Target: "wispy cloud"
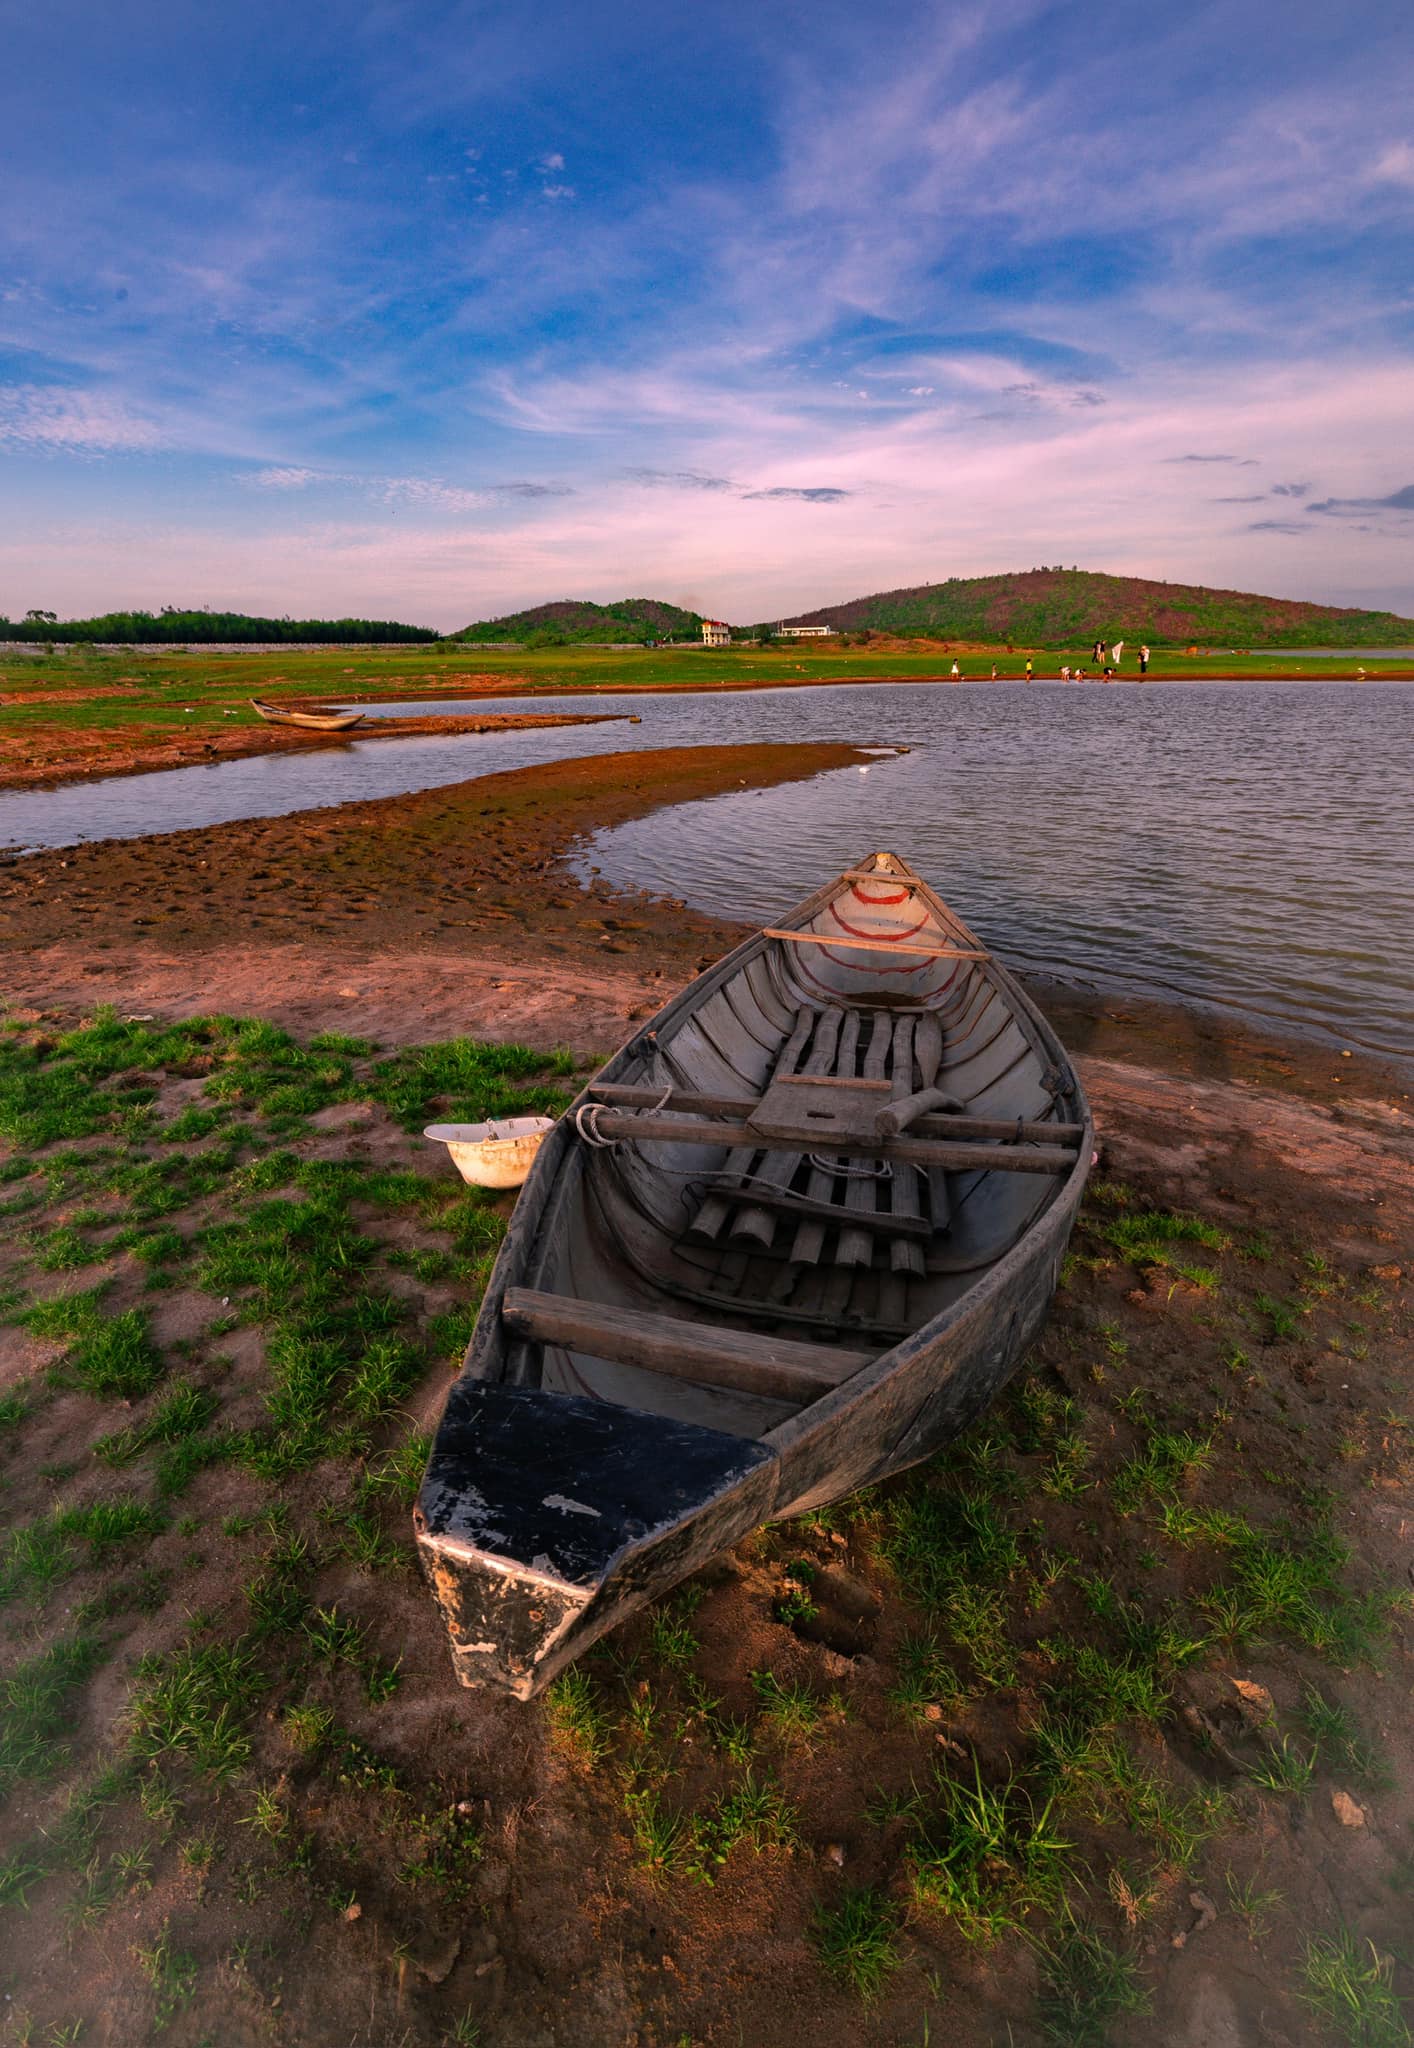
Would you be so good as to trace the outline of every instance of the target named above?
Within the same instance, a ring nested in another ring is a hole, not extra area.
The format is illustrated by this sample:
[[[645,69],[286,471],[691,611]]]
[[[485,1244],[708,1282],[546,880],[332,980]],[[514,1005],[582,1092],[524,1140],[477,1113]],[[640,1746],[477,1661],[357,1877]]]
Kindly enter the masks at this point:
[[[0,443],[35,452],[60,452],[72,455],[154,451],[164,443],[160,427],[122,400],[96,391],[69,390],[33,385],[0,385]]]
[[[854,495],[851,491],[836,487],[813,486],[809,487],[785,486],[776,486],[743,493],[745,499],[774,501],[793,500],[814,503],[833,503],[840,502]]]
[[[1330,498],[1304,507],[1307,512],[1335,515],[1355,514],[1374,511],[1414,512],[1414,485],[1407,485],[1381,497],[1349,498]]]

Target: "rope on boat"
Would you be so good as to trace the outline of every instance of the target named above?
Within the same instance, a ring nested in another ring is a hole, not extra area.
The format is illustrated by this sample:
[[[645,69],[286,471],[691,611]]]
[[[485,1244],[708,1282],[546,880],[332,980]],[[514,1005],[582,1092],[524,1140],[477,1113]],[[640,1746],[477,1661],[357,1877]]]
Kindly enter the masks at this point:
[[[894,1177],[894,1167],[886,1158],[872,1165],[862,1161],[848,1162],[840,1158],[812,1154],[807,1156],[810,1164],[824,1173],[847,1179],[871,1179],[887,1181]]]
[[[604,1110],[615,1106],[607,1103],[585,1102],[576,1111],[574,1121],[576,1132],[587,1145],[599,1149],[611,1149],[622,1143],[622,1139],[605,1135],[598,1129],[598,1121]],[[646,1111],[650,1116],[666,1109],[674,1090],[673,1083],[669,1082],[658,1101]]]

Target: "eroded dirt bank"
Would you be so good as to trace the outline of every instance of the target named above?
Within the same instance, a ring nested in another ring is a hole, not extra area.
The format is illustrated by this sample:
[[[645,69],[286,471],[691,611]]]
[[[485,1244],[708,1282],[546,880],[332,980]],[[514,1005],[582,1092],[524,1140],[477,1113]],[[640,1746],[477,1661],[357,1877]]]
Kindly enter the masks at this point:
[[[485,733],[504,730],[598,722],[614,714],[443,714],[414,711],[399,717],[379,717],[340,735],[256,722],[254,713],[242,709],[235,724],[214,726],[207,722],[191,732],[146,733],[131,723],[85,729],[40,726],[0,733],[0,789],[28,787],[200,765],[239,758],[321,750],[367,740]],[[68,700],[54,692],[55,702],[72,701],[72,697],[109,697],[126,693],[112,688],[72,693]]]

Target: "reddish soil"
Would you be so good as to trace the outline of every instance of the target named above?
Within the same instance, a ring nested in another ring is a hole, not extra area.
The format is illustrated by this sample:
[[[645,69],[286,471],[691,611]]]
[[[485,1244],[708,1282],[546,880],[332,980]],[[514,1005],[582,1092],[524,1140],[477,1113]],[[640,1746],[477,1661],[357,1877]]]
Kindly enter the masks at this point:
[[[445,734],[467,735],[502,730],[598,722],[595,715],[482,714],[472,715],[422,714],[378,718],[340,735],[253,722],[256,715],[245,711],[239,724],[203,727],[188,733],[161,735],[130,725],[83,729],[28,725],[23,731],[0,733],[0,789],[153,771],[253,756],[345,746],[351,742]],[[16,701],[73,703],[76,699],[124,694],[111,688],[25,697]]]
[[[399,1693],[373,1711],[342,1678],[334,1703],[352,1733],[478,1816],[488,1845],[466,1902],[419,1904],[357,1830],[364,1809],[290,1756],[274,1723],[261,1731],[251,1782],[278,1783],[327,1880],[358,1882],[358,1918],[323,1909],[287,1874],[241,1889],[263,1848],[246,1816],[251,1789],[189,1800],[180,1833],[209,1825],[223,1844],[209,1879],[163,1848],[148,1893],[134,1892],[90,1928],[66,1925],[59,1893],[4,1921],[27,2011],[115,2048],[153,2039],[153,1998],[130,1958],[167,1920],[200,1966],[199,1993],[161,2036],[179,2048],[285,2042],[300,2048],[439,2048],[469,2011],[485,2048],[847,2048],[1041,2047],[1035,1958],[1021,1942],[972,1947],[946,1919],[911,1915],[882,1996],[866,2005],[824,1976],[809,1939],[815,1905],[866,1884],[902,1900],[901,1826],[868,1816],[881,1789],[902,1799],[954,1756],[997,1779],[1026,1748],[1045,1678],[1044,1636],[1088,1625],[1075,1586],[1018,1626],[1018,1682],[949,1716],[910,1722],[887,1699],[912,1615],[894,1595],[864,1501],[833,1532],[795,1527],[752,1539],[706,1574],[694,1667],[734,1717],[755,1712],[749,1673],[764,1666],[844,1703],[807,1744],[762,1740],[801,1821],[798,1847],[735,1856],[711,1886],[642,1867],[625,1821],[620,1756],[591,1771],[551,1741],[540,1713],[453,1687],[432,1606],[417,1581],[330,1565],[320,1582],[403,1667]],[[1214,1432],[1215,1454],[1187,1497],[1271,1523],[1313,1487],[1329,1489],[1356,1583],[1407,1586],[1410,1572],[1409,1290],[1414,1250],[1414,1138],[1400,1076],[1221,1023],[1050,990],[1041,999],[1079,1058],[1103,1142],[1102,1174],[1154,1207],[1186,1208],[1275,1245],[1264,1267],[1227,1252],[1216,1300],[1107,1254],[1092,1213],[1031,1373],[1079,1404],[1097,1486],[1070,1502],[1043,1493],[1038,1459],[1015,1454],[1017,1515],[1087,1572],[1111,1576],[1128,1597],[1195,1594],[1194,1565],[1113,1511],[1106,1483],[1142,1440],[1124,1401],[1140,1396],[1169,1427]],[[580,889],[564,865],[576,835],[670,801],[843,764],[849,748],[765,747],[626,755],[498,776],[450,791],[15,861],[0,870],[0,949],[9,999],[58,1015],[100,1001],[166,1016],[232,1010],[409,1044],[465,1033],[601,1053],[739,933],[682,908]],[[1105,1923],[1141,1955],[1153,2012],[1112,2027],[1113,2048],[1328,2048],[1297,1994],[1304,1937],[1344,1924],[1398,1961],[1397,1988],[1409,1991],[1407,1886],[1414,1810],[1410,1619],[1405,1607],[1377,1670],[1340,1671],[1284,1641],[1209,1656],[1182,1674],[1174,1711],[1149,1732],[1146,1761],[1188,1795],[1219,1785],[1234,1816],[1190,1877],[1164,1870],[1148,1907]],[[1249,1704],[1265,1698],[1286,1730],[1311,1682],[1346,1706],[1390,1767],[1381,1789],[1350,1788],[1321,1768],[1307,1797],[1261,1796],[1244,1774],[1263,1749]],[[210,1473],[185,1500],[202,1533],[162,1537],[184,1609],[135,1626],[80,1734],[95,1743],[120,1700],[126,1659],[180,1634],[188,1608],[229,1605],[240,1576],[214,1534],[254,1493],[236,1474]],[[354,1105],[327,1116],[328,1154],[425,1163],[425,1148]],[[676,1737],[673,1803],[700,1803],[724,1780],[697,1722]],[[826,1626],[810,1639],[776,1618],[789,1560],[816,1564]],[[676,1683],[650,1660],[645,1619],[620,1633],[619,1648],[649,1657],[643,1680],[603,1677],[625,1719],[649,1682],[660,1703]],[[256,1401],[262,1364],[245,1331],[221,1340],[231,1399]],[[1256,1294],[1305,1288],[1300,1339],[1260,1333]],[[1262,1935],[1233,1908],[1228,1878],[1277,1895]],[[217,1305],[175,1294],[162,1304],[171,1337],[197,1331]],[[28,1516],[48,1497],[42,1474],[22,1472],[7,1507]],[[1102,1908],[1111,1844],[1084,1838]],[[439,1411],[445,1374],[413,1404],[424,1425]],[[320,1469],[309,1513],[347,1480]],[[1218,1909],[1199,1932],[1194,1886]],[[23,1824],[52,1818],[37,1791]],[[1359,1825],[1334,1800],[1354,1789]],[[447,1306],[429,1287],[420,1314]]]

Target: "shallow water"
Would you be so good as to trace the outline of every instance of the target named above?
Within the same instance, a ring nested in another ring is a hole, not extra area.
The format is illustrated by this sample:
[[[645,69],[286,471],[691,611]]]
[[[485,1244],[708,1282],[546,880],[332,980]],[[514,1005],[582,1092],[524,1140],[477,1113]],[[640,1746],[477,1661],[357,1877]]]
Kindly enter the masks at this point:
[[[906,744],[912,753],[786,787],[723,796],[653,815],[597,836],[583,860],[616,884],[655,889],[722,915],[761,921],[778,914],[845,862],[881,845],[905,855],[1010,962],[1123,991],[1206,1004],[1342,1043],[1410,1056],[1414,1007],[1414,779],[1408,768],[1414,692],[1408,685],[1311,683],[1144,687],[872,684],[717,694],[466,701],[466,709],[635,712],[643,722],[382,741],[0,795],[0,846],[63,846],[387,796],[572,756],[672,745],[818,739]]]

